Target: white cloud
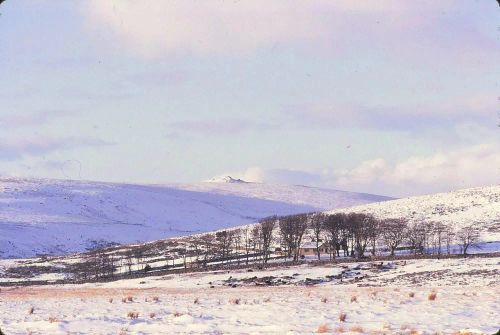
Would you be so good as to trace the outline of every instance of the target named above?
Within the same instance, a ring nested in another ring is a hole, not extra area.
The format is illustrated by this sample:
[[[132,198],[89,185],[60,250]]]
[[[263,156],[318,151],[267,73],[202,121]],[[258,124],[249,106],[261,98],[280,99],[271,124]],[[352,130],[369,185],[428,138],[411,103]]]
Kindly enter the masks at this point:
[[[442,152],[427,156],[412,157],[394,164],[389,163],[382,159],[363,163],[358,167],[349,171],[341,172],[337,177],[335,184],[341,187],[356,190],[367,190],[371,192],[391,194],[400,196],[440,192],[463,188],[496,184],[500,183],[500,145],[488,144],[463,148],[448,152]]]
[[[233,175],[248,181],[290,184],[299,184],[334,188],[362,192],[395,196],[399,197],[440,192],[472,187],[491,185],[500,183],[500,144],[485,144],[467,147],[448,152],[441,152],[426,156],[417,156],[393,163],[388,162],[382,158],[366,161],[351,169],[326,169],[319,171],[306,171],[279,169],[265,169],[254,167]]]

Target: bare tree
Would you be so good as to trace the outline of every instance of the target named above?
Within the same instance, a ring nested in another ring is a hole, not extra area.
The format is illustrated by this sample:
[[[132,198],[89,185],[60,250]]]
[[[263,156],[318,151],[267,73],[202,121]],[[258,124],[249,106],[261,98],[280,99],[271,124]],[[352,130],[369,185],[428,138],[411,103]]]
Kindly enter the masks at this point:
[[[364,257],[364,253],[371,237],[376,233],[377,227],[377,222],[375,218],[370,214],[358,213],[350,213],[347,217],[347,221],[346,221],[349,226],[353,236],[354,248],[357,258],[361,258]]]
[[[377,242],[378,239],[381,234],[380,225],[380,221],[373,216],[369,216],[368,220],[365,222],[366,226],[368,238],[371,245],[371,252],[372,256],[375,256],[376,252],[376,248]]]
[[[299,249],[302,242],[302,238],[308,227],[308,218],[307,214],[300,214],[296,215],[293,215],[281,217],[279,219],[279,225],[281,236],[287,247],[288,257],[293,256],[293,260],[297,262],[299,255]]]
[[[445,233],[445,238],[446,244],[447,254],[451,254],[451,245],[452,245],[456,235],[453,229],[450,225],[447,225],[447,227]]]
[[[252,237],[251,230],[248,225],[243,230],[243,239],[245,254],[245,261],[247,266],[249,262],[249,255],[252,248],[253,242]]]
[[[234,232],[230,230],[226,230],[217,232],[215,238],[217,242],[217,247],[222,259],[222,263],[227,262],[229,258],[230,251],[233,244]]]
[[[288,216],[284,217],[280,217],[278,220],[279,224],[279,230],[282,243],[286,249],[286,254],[288,258],[292,257],[292,253],[295,247],[294,242],[294,224],[295,224],[293,216]]]
[[[325,214],[321,213],[316,213],[311,215],[310,222],[311,228],[314,235],[314,237],[316,244],[316,251],[318,259],[319,260],[321,259],[320,250],[321,236],[323,232],[325,223],[327,217]]]
[[[438,255],[441,255],[442,251],[442,240],[446,231],[447,231],[448,227],[444,224],[440,222],[435,222],[433,226],[434,237],[435,243],[437,246],[437,251]]]
[[[399,245],[403,242],[407,235],[407,221],[402,218],[391,218],[383,220],[381,224],[382,232],[382,236],[386,245],[390,250],[390,255],[393,256],[395,255],[395,251]]]
[[[252,236],[251,240],[253,243],[253,249],[256,254],[255,260],[256,258],[257,260],[257,255],[263,259],[262,252],[262,231],[261,226],[262,225],[258,224],[252,228],[251,235]]]
[[[329,248],[333,253],[333,258],[335,258],[335,252],[340,249],[340,233],[346,219],[346,215],[342,213],[334,213],[336,214],[327,215],[326,219],[324,223],[324,229],[328,234],[328,242]]]
[[[467,252],[470,247],[476,245],[479,240],[480,235],[479,228],[474,224],[472,224],[459,230],[456,235],[461,247],[462,254],[465,256],[467,255]]]
[[[276,224],[277,218],[275,215],[270,217],[266,218],[260,220],[258,225],[260,234],[260,239],[262,243],[263,261],[266,264],[268,260],[270,255],[270,249],[273,238],[273,232]]]
[[[413,250],[414,256],[417,252],[423,253],[425,236],[426,232],[423,223],[419,222],[416,222],[408,226],[407,233],[407,239],[409,247]]]
[[[203,259],[202,261],[203,267],[206,267],[208,262],[210,261],[211,257],[213,257],[216,252],[215,240],[215,236],[210,233],[206,233],[208,234],[203,234],[200,238],[200,242],[202,246],[203,250]]]
[[[236,229],[232,231],[233,233],[233,239],[234,251],[236,255],[237,259],[237,263],[239,266],[240,262],[240,253],[241,249],[242,233],[242,229]]]
[[[132,250],[128,249],[125,253],[125,265],[126,265],[128,269],[129,274],[130,276],[132,272],[133,260],[133,255]]]
[[[132,251],[133,255],[136,260],[136,264],[137,264],[139,270],[140,270],[144,269],[142,268],[143,264],[142,264],[144,256],[144,250],[139,246],[140,247],[135,247]]]

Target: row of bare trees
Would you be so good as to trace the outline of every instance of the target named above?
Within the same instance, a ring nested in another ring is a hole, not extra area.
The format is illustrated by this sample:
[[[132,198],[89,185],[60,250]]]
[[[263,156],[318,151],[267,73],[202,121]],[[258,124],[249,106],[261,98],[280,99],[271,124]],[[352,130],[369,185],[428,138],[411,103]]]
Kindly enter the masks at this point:
[[[134,246],[128,249],[110,252],[105,250],[99,250],[89,253],[83,262],[75,266],[75,270],[85,279],[97,279],[114,276],[115,272],[128,273],[139,271],[148,271],[155,269],[145,262],[154,259],[163,259],[164,265],[160,268],[197,267],[206,267],[212,265],[238,264],[259,261],[266,264],[272,256],[298,261],[301,256],[301,247],[306,240],[314,241],[317,258],[321,259],[321,250],[326,251],[331,259],[339,258],[341,249],[344,255],[361,259],[369,252],[373,256],[382,252],[387,252],[394,257],[397,250],[403,249],[414,254],[435,253],[435,254],[450,253],[453,245],[459,245],[461,253],[466,254],[471,246],[478,241],[479,231],[474,224],[456,231],[449,226],[439,222],[410,222],[402,218],[394,218],[378,219],[371,214],[361,213],[310,213],[284,216],[273,216],[262,219],[257,224],[235,229],[230,229],[172,240],[161,241],[157,243]]]
[[[456,231],[449,225],[438,222],[432,222],[426,221],[410,223],[405,218],[394,218],[378,219],[371,214],[361,213],[336,213],[332,214],[316,213],[278,217],[274,216],[260,221],[255,229],[267,232],[266,241],[262,243],[262,251],[265,255],[264,262],[268,260],[269,249],[272,244],[268,242],[274,239],[274,245],[279,244],[287,257],[298,261],[300,247],[306,236],[310,236],[316,243],[316,253],[319,260],[321,256],[320,249],[326,247],[332,259],[340,255],[340,249],[344,250],[344,256],[363,258],[369,248],[371,255],[376,256],[377,249],[388,250],[392,257],[399,248],[405,248],[416,254],[432,253],[439,254],[451,253],[452,244],[458,244],[462,252],[465,256],[470,247],[478,242],[479,236],[479,228],[473,224]]]

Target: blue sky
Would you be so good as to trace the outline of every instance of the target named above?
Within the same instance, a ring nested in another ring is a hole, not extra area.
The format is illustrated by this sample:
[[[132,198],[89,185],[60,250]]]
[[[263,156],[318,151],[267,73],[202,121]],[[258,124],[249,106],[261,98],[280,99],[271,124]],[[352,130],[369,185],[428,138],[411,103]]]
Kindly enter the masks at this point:
[[[6,1],[0,8],[0,175],[150,183],[199,181],[227,173],[250,181],[302,184],[399,196],[411,195],[500,183],[500,90],[500,9],[495,1],[351,1],[298,1],[292,7],[288,1],[118,1],[21,1]]]

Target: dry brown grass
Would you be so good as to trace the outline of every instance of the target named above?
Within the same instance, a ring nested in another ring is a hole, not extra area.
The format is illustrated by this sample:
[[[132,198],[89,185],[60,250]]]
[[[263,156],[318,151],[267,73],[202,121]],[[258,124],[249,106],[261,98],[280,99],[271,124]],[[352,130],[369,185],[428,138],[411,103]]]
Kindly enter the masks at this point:
[[[135,311],[129,311],[127,315],[128,318],[133,319],[138,319],[139,317],[139,313]]]
[[[329,300],[325,297],[323,297],[321,300],[321,302],[325,303]]]
[[[175,316],[173,317],[179,317],[183,315],[183,313],[177,312],[176,311],[173,315]]]
[[[134,301],[134,297],[130,296],[128,296],[127,299],[128,302],[133,302]]]
[[[50,316],[48,319],[49,322],[52,323],[59,322],[58,318],[53,316]]]
[[[30,315],[34,313],[34,309],[35,309],[32,305],[28,310],[28,314],[30,314]]]
[[[431,292],[428,296],[428,300],[430,301],[434,301],[437,297],[437,292]]]
[[[358,297],[354,295],[352,296],[351,297],[350,302],[353,303],[354,302],[358,302],[357,298]]]
[[[156,314],[153,312],[152,311],[149,315],[150,318],[152,319],[156,317]]]
[[[354,325],[350,327],[350,331],[352,332],[363,333],[364,331],[364,330],[361,326],[357,325]]]
[[[327,324],[323,324],[319,326],[316,332],[317,333],[329,333],[331,331],[330,328]]]
[[[265,302],[266,302],[266,303],[271,301],[271,298],[270,297],[266,297],[262,300]]]
[[[125,297],[121,299],[122,303],[126,303],[127,301],[127,297],[126,299]]]
[[[157,303],[161,301],[160,300],[158,296],[155,296],[151,299],[153,299],[153,301]]]
[[[346,332],[346,329],[344,327],[340,326],[338,328],[337,326],[334,330],[334,333],[339,334],[337,333],[342,333]]]
[[[195,304],[199,304],[200,302],[198,297],[194,299],[193,303]]]
[[[415,293],[413,292],[411,292],[407,295],[411,298],[414,298],[415,297]]]
[[[339,321],[344,322],[345,322],[347,318],[347,314],[342,312],[342,313],[339,314]]]

